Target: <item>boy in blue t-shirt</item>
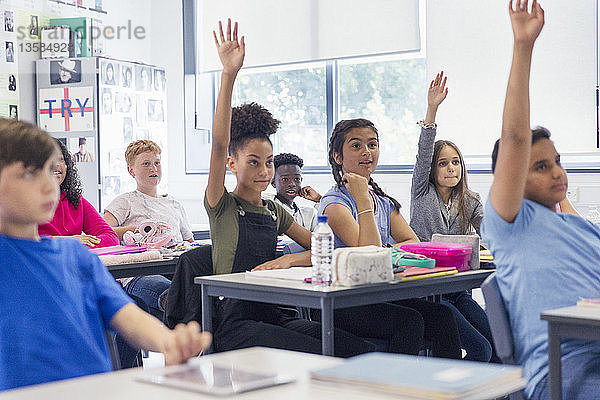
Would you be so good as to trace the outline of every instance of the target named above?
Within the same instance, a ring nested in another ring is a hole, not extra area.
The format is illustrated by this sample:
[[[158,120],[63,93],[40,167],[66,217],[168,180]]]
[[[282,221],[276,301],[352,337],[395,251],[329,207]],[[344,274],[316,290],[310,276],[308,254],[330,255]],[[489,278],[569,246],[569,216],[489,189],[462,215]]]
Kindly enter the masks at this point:
[[[516,361],[522,365],[527,383],[525,390],[528,399],[549,399],[547,324],[539,318],[542,311],[575,305],[579,297],[600,297],[600,227],[575,215],[556,212],[556,205],[565,199],[568,185],[567,176],[548,131],[543,128],[530,129],[529,80],[533,46],[544,24],[544,13],[538,2],[534,0],[530,12],[526,0],[511,1],[509,11],[514,37],[513,60],[505,99],[501,139],[496,143],[492,157],[492,167],[494,178],[484,213],[482,235],[494,254],[498,284],[508,312],[515,344],[514,355]],[[595,399],[600,397],[600,343],[565,338],[562,342],[561,350],[563,399]]]
[[[40,129],[28,123],[0,118],[0,339],[0,391],[23,386],[109,371],[112,367],[104,332],[111,328],[123,335],[129,342],[141,348],[164,353],[166,364],[180,363],[197,354],[210,343],[210,334],[200,332],[198,323],[192,322],[172,330],[162,327],[160,322],[134,305],[118,285],[98,258],[75,240],[67,239],[40,239],[37,225],[51,220],[59,199],[59,189],[54,175],[59,151],[53,139]]]

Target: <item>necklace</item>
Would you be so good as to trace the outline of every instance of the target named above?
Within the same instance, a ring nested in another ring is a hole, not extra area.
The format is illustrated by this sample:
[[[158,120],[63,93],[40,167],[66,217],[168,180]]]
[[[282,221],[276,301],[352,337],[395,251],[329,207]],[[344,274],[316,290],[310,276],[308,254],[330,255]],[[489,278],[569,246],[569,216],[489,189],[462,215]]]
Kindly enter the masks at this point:
[[[452,206],[451,200],[449,199],[447,204],[444,204],[445,207],[447,212],[449,213],[450,210]]]

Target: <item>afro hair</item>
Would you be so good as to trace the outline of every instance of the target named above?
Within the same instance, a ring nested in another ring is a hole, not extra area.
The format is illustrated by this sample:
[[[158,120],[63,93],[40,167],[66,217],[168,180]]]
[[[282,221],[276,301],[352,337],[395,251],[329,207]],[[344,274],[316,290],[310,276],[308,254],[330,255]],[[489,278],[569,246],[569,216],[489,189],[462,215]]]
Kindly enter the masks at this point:
[[[300,168],[304,166],[303,159],[298,156],[294,154],[288,153],[282,153],[275,156],[273,160],[274,164],[274,168],[276,169],[280,166],[285,165],[296,165]]]
[[[232,108],[231,129],[231,140],[229,146],[229,154],[234,155],[244,146],[246,142],[252,139],[263,139],[269,141],[269,136],[275,133],[279,127],[280,121],[274,118],[268,110],[256,103],[252,102],[236,107]]]

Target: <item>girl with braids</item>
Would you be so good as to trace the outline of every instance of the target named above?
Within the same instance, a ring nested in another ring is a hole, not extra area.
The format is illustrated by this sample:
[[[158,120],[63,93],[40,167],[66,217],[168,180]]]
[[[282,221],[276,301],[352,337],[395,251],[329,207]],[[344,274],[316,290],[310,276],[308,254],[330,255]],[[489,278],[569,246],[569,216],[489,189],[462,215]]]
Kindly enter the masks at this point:
[[[60,187],[60,199],[52,220],[39,226],[38,231],[39,235],[60,236],[68,236],[76,238],[82,243],[90,247],[102,247],[118,245],[119,240],[115,232],[88,201],[83,198],[81,184],[70,153],[64,144],[60,140],[55,140],[62,151],[54,173]]]
[[[272,201],[262,201],[261,194],[270,185],[274,175],[273,150],[269,135],[276,133],[279,123],[267,110],[255,103],[246,104],[232,109],[231,102],[233,87],[238,72],[242,66],[245,53],[244,36],[238,43],[237,22],[233,28],[229,19],[225,38],[222,27],[219,22],[219,37],[213,32],[223,69],[219,94],[214,118],[212,147],[209,174],[204,203],[209,219],[212,242],[212,261],[214,273],[219,274],[242,272],[256,269],[286,268],[293,265],[310,265],[310,252],[291,254],[275,259],[277,235],[285,233],[306,249],[310,249],[310,232],[296,223],[282,207]],[[321,354],[321,325],[313,321],[286,316],[276,305],[225,298],[221,300],[215,299],[214,345],[217,352],[255,346],[263,346]],[[351,334],[336,329],[334,355],[346,357],[374,350],[374,346]],[[226,167],[236,176],[236,186],[232,193],[224,187]]]
[[[479,233],[483,210],[479,194],[468,190],[467,174],[463,158],[457,146],[452,142],[445,140],[439,140],[434,143],[436,132],[435,119],[438,107],[446,98],[448,91],[446,84],[447,79],[441,71],[431,82],[428,91],[428,106],[425,120],[419,122],[421,130],[412,181],[411,196],[411,226],[421,241],[430,241],[434,233],[451,235]],[[467,353],[466,360],[501,362],[495,353],[492,336],[486,313],[472,298],[468,291],[443,295],[442,303],[452,308],[456,318],[460,336],[461,346]]]
[[[418,241],[417,237],[399,212],[400,204],[381,189],[371,177],[377,166],[379,154],[378,132],[373,123],[365,119],[343,120],[334,127],[329,144],[329,159],[336,184],[321,198],[320,214],[328,215],[328,222],[334,233],[334,247],[377,245],[390,245],[395,246],[405,243]],[[434,357],[460,358],[460,347],[456,323],[452,312],[445,306],[419,299],[409,299],[404,301],[349,308],[336,311],[334,323],[337,327],[364,337],[377,337],[388,332],[390,339],[412,341],[412,347],[406,345],[394,347],[408,353],[418,353],[423,336],[431,342]]]

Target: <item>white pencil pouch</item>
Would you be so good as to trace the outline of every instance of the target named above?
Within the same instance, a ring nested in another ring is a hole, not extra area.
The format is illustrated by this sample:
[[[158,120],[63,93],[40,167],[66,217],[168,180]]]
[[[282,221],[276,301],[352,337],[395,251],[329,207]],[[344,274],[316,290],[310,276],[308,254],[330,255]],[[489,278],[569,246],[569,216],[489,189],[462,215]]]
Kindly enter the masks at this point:
[[[335,249],[332,262],[332,281],[338,285],[347,287],[372,283],[388,282],[393,280],[392,257],[391,249],[374,246],[364,246],[362,247],[348,247]]]

